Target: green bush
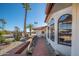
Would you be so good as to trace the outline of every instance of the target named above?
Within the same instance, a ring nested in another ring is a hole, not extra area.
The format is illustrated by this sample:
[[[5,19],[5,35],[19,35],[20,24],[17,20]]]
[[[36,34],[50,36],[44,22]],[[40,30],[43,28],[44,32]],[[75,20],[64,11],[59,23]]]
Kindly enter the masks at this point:
[[[5,42],[5,38],[4,37],[0,35],[0,43],[4,43]]]
[[[15,42],[16,40],[15,39],[11,42]]]
[[[2,35],[7,33],[4,31],[0,31],[1,36]]]
[[[20,36],[18,32],[16,36],[15,35],[15,40],[18,41],[19,41],[21,37]]]
[[[4,43],[9,44],[12,42],[9,40],[5,40]]]
[[[16,41],[19,41],[21,37],[21,33],[19,32],[17,32],[13,35],[16,35],[14,37]]]
[[[15,26],[14,37],[16,41],[19,41],[21,37],[21,33],[19,27]]]

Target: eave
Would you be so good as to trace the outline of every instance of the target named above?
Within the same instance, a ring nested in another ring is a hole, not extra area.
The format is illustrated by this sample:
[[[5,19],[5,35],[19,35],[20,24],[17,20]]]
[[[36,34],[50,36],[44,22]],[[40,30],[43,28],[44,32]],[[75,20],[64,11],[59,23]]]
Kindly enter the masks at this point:
[[[46,7],[45,13],[46,13],[45,21],[43,22],[46,22],[51,10],[54,5],[54,3],[48,3]]]

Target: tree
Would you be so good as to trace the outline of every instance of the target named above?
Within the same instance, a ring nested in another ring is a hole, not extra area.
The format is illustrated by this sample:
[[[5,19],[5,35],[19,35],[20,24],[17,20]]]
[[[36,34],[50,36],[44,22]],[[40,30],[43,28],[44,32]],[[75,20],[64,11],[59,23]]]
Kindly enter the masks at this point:
[[[33,24],[30,24],[26,27],[29,28],[30,33],[30,37],[32,33],[30,32],[32,32]]]
[[[26,36],[26,21],[27,11],[30,10],[31,10],[30,5],[28,3],[24,3],[22,4],[25,11],[24,23],[24,36]]]
[[[3,31],[5,27],[6,22],[7,23],[4,19],[0,19],[0,25],[3,25],[1,26],[0,27]]]

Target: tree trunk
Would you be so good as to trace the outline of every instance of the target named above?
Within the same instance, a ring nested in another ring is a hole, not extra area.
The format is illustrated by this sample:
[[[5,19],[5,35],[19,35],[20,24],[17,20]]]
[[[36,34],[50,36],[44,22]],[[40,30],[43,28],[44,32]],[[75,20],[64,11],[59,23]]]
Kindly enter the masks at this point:
[[[25,9],[25,13],[24,24],[24,37],[26,37],[26,21],[27,11]]]

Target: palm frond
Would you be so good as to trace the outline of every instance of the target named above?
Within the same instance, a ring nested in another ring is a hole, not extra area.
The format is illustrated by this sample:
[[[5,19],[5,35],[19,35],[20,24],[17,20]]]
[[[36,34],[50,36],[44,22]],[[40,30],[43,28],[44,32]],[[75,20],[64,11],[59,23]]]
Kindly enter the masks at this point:
[[[33,26],[33,24],[30,24],[26,27],[28,28],[32,28]]]
[[[22,3],[23,6],[25,10],[31,10],[29,3]]]

